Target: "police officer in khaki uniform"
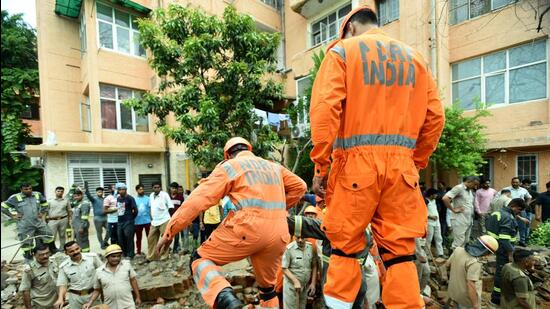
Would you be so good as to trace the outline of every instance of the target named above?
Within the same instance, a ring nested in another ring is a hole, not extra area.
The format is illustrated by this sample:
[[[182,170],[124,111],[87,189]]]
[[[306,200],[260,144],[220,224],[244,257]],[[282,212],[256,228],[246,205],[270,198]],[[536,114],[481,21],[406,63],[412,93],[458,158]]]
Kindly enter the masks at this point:
[[[93,291],[94,276],[97,268],[101,266],[101,261],[95,253],[81,253],[81,247],[74,241],[70,241],[64,245],[65,253],[71,258],[64,261],[59,267],[59,274],[57,280],[57,285],[59,289],[58,298],[53,308],[62,309],[67,293],[68,295],[69,309],[81,309],[88,301]]]
[[[25,183],[20,186],[21,192],[10,196],[6,201],[1,203],[2,208],[2,212],[11,218],[17,220],[18,237],[22,244],[21,248],[27,261],[32,259],[33,239],[26,239],[35,236],[44,236],[37,239],[37,243],[43,242],[49,246],[50,252],[54,253],[57,251],[55,246],[53,234],[51,230],[43,220],[48,211],[48,203],[44,196],[39,192],[33,192],[31,184]]]
[[[532,251],[518,248],[514,251],[513,256],[514,262],[505,265],[502,270],[502,277],[501,286],[502,292],[500,308],[507,309],[524,308],[537,309],[536,298],[533,283],[527,274],[528,270],[533,268],[535,261]]]
[[[51,309],[57,298],[57,293],[56,282],[58,270],[57,266],[53,263],[49,261],[50,253],[48,246],[44,244],[40,244],[33,249],[33,252],[35,260],[28,264],[22,275],[22,280],[19,289],[23,294],[23,298],[26,309]]]
[[[289,244],[283,256],[282,265],[284,277],[283,284],[283,292],[284,308],[306,309],[308,291],[311,296],[315,295],[317,267],[316,255],[313,250],[313,246],[303,238],[299,237]]]
[[[72,227],[74,230],[76,240],[81,249],[83,253],[90,252],[89,233],[89,216],[91,208],[91,203],[88,201],[83,199],[83,193],[80,189],[76,189],[73,194],[74,205],[73,212]]]
[[[71,210],[70,202],[68,198],[63,198],[64,191],[63,187],[60,186],[55,189],[55,198],[48,200],[49,207],[48,214],[46,220],[49,226],[53,233],[54,237],[54,242],[58,235],[59,239],[60,247],[63,247],[66,241],[66,235],[70,218]]]

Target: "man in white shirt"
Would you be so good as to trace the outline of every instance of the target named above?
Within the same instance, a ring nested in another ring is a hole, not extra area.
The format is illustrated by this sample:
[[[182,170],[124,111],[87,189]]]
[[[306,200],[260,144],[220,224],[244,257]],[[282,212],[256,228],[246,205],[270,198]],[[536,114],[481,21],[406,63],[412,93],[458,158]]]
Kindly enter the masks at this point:
[[[513,177],[511,181],[511,186],[504,188],[505,189],[510,190],[512,199],[519,198],[523,199],[526,203],[527,206],[531,203],[532,197],[528,190],[522,187],[519,177]],[[524,209],[517,218],[519,229],[520,238],[519,245],[521,246],[525,246],[527,242],[529,233],[529,226],[531,222],[530,217]]]
[[[435,238],[436,253],[438,257],[443,257],[443,248],[442,243],[443,241],[441,231],[441,227],[439,219],[439,214],[437,208],[436,198],[438,193],[436,189],[431,188],[427,190],[426,195],[429,201],[428,206],[428,228],[426,240],[426,244],[427,250],[430,250],[432,242]]]
[[[151,226],[148,238],[148,251],[147,260],[150,261],[159,259],[155,254],[155,248],[160,238],[164,233],[170,218],[169,209],[174,207],[170,197],[167,193],[161,190],[161,184],[157,182],[152,185],[153,192],[150,196],[151,214]],[[165,260],[168,256],[169,250],[166,250],[161,254],[160,259]]]

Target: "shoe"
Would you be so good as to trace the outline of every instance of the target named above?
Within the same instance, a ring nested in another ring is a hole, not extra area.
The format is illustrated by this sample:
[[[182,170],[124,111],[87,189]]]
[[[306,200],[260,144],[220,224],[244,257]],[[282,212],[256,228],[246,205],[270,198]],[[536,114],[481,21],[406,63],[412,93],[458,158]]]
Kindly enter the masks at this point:
[[[526,242],[520,242],[519,241],[518,246],[522,247],[526,247],[528,246],[524,243]]]
[[[232,288],[228,287],[226,287],[220,291],[216,298],[216,304],[218,309],[239,309],[243,308],[244,304],[236,297]]]

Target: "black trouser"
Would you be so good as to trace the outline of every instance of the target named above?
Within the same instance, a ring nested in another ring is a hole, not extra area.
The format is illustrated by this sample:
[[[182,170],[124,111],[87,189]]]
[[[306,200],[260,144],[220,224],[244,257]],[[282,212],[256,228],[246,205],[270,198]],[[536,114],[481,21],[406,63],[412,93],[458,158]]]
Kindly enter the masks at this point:
[[[117,223],[108,223],[108,232],[110,239],[110,244],[118,244],[118,234]]]
[[[219,223],[217,224],[204,224],[204,231],[202,231],[201,236],[201,243],[202,243],[207,239],[209,238],[212,233],[219,225]]]
[[[123,251],[123,256],[132,258],[135,256],[134,245],[134,238],[135,230],[133,221],[127,221],[125,222],[118,222],[118,238],[119,244]]]
[[[494,285],[493,290],[491,296],[491,301],[495,304],[500,304],[501,289],[501,271],[504,265],[506,265],[509,261],[508,253],[504,249],[499,248],[496,254],[496,269],[494,279]]]

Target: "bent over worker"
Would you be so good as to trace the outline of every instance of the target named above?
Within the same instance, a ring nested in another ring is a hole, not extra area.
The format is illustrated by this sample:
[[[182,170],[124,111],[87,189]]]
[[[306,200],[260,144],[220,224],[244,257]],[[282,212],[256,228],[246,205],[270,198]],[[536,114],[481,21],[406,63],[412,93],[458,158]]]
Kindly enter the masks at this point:
[[[498,211],[492,213],[486,222],[487,234],[498,240],[499,248],[496,254],[496,266],[493,289],[491,296],[491,302],[494,304],[499,305],[501,296],[501,273],[502,269],[507,263],[512,262],[512,257],[514,250],[514,245],[517,240],[516,236],[519,230],[516,218],[526,207],[525,201],[521,198],[514,198],[507,205]]]
[[[280,165],[255,156],[252,152],[252,146],[247,140],[237,137],[229,140],[224,147],[224,161],[215,168],[209,177],[200,184],[172,217],[161,240],[157,246],[157,252],[168,246],[176,234],[191,224],[200,212],[215,204],[226,195],[239,210],[230,214],[191,257],[194,280],[206,303],[210,306],[218,309],[231,308],[239,308],[243,306],[222,273],[220,266],[249,257],[253,268],[260,291],[260,307],[265,308],[278,308],[278,301],[274,288],[276,281],[276,273],[281,264],[281,258],[290,239],[286,221],[287,209],[296,204],[302,197],[306,189],[306,185],[304,181]]]
[[[377,26],[377,15],[369,7],[363,6],[352,11],[344,18],[340,31],[340,41],[332,45],[325,56],[313,85],[310,114],[313,147],[310,157],[315,164],[313,189],[317,195],[326,196],[327,211],[323,223],[323,228],[333,247],[324,293],[327,306],[331,308],[350,308],[361,285],[361,269],[356,257],[365,247],[364,230],[371,223],[374,238],[379,246],[381,255],[388,269],[383,281],[382,299],[386,308],[419,308],[423,307],[414,262],[415,238],[425,236],[428,213],[418,186],[419,170],[426,167],[430,156],[435,149],[444,125],[444,114],[435,83],[421,55],[405,44],[387,36]]]

